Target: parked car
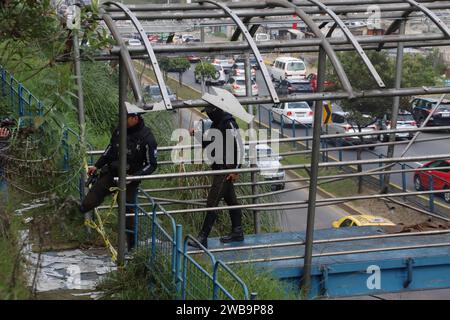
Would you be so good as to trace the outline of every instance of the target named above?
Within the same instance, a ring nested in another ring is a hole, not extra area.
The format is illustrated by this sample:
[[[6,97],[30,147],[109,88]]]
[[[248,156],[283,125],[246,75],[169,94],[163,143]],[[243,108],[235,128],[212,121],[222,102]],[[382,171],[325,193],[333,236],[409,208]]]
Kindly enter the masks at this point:
[[[245,64],[241,62],[236,62],[232,67],[231,71],[231,75],[236,76],[245,76]],[[250,68],[252,78],[255,79],[256,79],[256,71],[254,68]]]
[[[186,57],[189,62],[192,63],[197,63],[201,61],[201,58],[199,56],[195,55],[187,55]]]
[[[127,45],[130,46],[141,46],[142,44],[140,40],[136,39],[128,39],[126,42]]]
[[[154,35],[150,34],[149,36],[148,34],[148,40],[152,43],[158,43],[160,41],[161,37],[158,35]]]
[[[314,112],[313,111],[307,102],[302,101],[300,102],[286,102],[273,105],[272,109],[273,121],[281,124],[282,123],[285,125],[299,124],[304,125],[313,125]]]
[[[404,111],[400,111],[398,115],[397,124],[397,129],[412,129],[417,128],[416,122],[413,116],[410,112]],[[390,130],[391,126],[390,115],[386,115],[381,121],[380,130]],[[402,139],[400,138],[410,139],[414,136],[414,132],[405,132],[401,133],[395,133],[396,138]],[[380,141],[385,142],[389,140],[389,134],[379,134]]]
[[[187,42],[191,39],[194,39],[194,36],[189,34],[183,34],[185,35],[181,35],[181,38],[180,36],[182,42]]]
[[[309,81],[312,88],[313,92],[317,92],[317,74],[313,73],[311,73],[305,78]],[[324,87],[326,88],[330,88],[335,86],[336,85],[334,82],[327,80],[325,80],[324,83]]]
[[[256,41],[261,41],[259,42],[268,41],[270,40],[270,35],[269,35],[265,33],[256,33],[254,38],[255,40]]]
[[[216,71],[215,75],[213,77],[209,77],[205,79],[206,84],[209,85],[217,85],[221,86],[225,84],[226,80],[226,76],[223,67],[219,64],[212,63],[214,64],[211,64],[215,67]],[[196,84],[197,83],[201,83],[201,75],[196,73],[194,75]]]
[[[333,222],[332,225],[334,228],[338,228],[358,226],[395,226],[396,224],[389,220],[383,217],[376,216],[370,215],[349,215],[345,216],[338,220]]]
[[[185,40],[186,43],[201,42],[201,39],[199,38],[194,37],[190,38],[190,37]]]
[[[213,61],[214,64],[219,64],[223,67],[225,74],[228,74],[230,71],[235,62],[234,59],[225,57],[216,57]]]
[[[162,97],[160,89],[158,85],[149,85],[145,86],[143,91],[145,96],[149,98],[150,100],[154,102],[158,102],[162,100]],[[169,95],[169,99],[172,101],[176,100],[176,96],[173,92],[168,86],[167,89]]]
[[[285,180],[285,171],[279,168],[282,166],[280,162],[283,159],[279,156],[274,154],[272,148],[266,144],[256,144],[256,157],[257,155],[256,165],[260,170],[259,175],[267,181],[274,181],[271,185],[272,190],[284,189],[285,185],[284,178]],[[245,164],[248,168],[251,162],[249,158],[249,147],[247,144],[245,147]]]
[[[424,121],[428,116],[437,103],[439,99],[424,97],[417,97],[412,100],[412,113],[417,124],[420,127]],[[427,126],[450,126],[450,100],[443,100],[441,104],[427,123]]]
[[[322,128],[324,132],[328,132],[328,134],[337,134],[354,133],[358,133],[359,131],[357,124],[353,122],[348,119],[348,113],[341,111],[333,111],[331,118],[333,123],[327,124],[323,124]],[[361,128],[362,133],[368,132],[368,135],[360,136],[351,136],[334,140],[332,142],[336,144],[347,144],[351,145],[368,144],[374,144],[378,142],[378,133],[377,120],[372,118],[368,115],[364,115],[364,117],[370,118],[371,121],[369,125]],[[373,150],[376,146],[372,146],[368,149]]]
[[[444,193],[443,196],[444,200],[448,203],[450,203],[450,160],[437,160],[426,163],[418,168],[430,168],[426,171],[416,171],[414,174],[414,186],[417,191],[427,190],[431,190],[431,185],[433,190],[449,190],[449,192]],[[434,169],[432,168],[445,167],[444,169]]]
[[[273,81],[281,81],[285,79],[305,79],[306,75],[306,67],[305,62],[301,60],[293,57],[278,57],[274,62],[271,69],[271,76]]]
[[[246,96],[246,81],[245,77],[239,76],[231,76],[227,82],[224,86],[224,88],[232,93],[233,95],[238,96]],[[258,86],[255,80],[253,78],[252,81],[252,95],[256,97],[259,93]]]
[[[275,88],[278,94],[285,95],[296,93],[312,93],[313,91],[309,81],[303,80],[286,79],[279,82],[275,85]]]

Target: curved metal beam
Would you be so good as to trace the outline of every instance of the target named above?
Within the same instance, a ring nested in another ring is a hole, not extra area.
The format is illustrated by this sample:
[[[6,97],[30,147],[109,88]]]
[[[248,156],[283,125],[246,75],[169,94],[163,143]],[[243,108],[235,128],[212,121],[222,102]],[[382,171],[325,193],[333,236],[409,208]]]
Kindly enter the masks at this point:
[[[445,35],[449,38],[450,38],[450,30],[445,23],[428,8],[422,4],[414,0],[404,0],[412,6],[416,7],[418,9],[431,19],[444,34]]]
[[[294,8],[296,15],[302,19],[315,35],[315,36],[321,40],[321,44],[320,44],[325,51],[329,59],[335,70],[343,88],[348,94],[348,99],[354,99],[355,95],[353,89],[343,68],[334,50],[330,44],[321,31],[311,18],[301,9],[292,3],[291,3],[286,0],[266,0],[266,3],[271,6],[278,6],[288,8]]]
[[[344,33],[347,38],[360,56],[367,67],[372,76],[377,83],[380,88],[385,88],[386,86],[378,73],[365,52],[361,46],[345,24],[340,17],[325,5],[317,0],[306,0],[314,4],[327,13],[339,26]]]
[[[171,110],[172,106],[166,86],[155,54],[153,50],[146,34],[143,27],[139,21],[133,13],[124,5],[120,3],[112,2],[106,2],[102,5],[112,5],[117,7],[123,11],[130,19],[135,27],[138,31],[143,42],[146,50],[149,56],[156,78],[158,84],[160,89],[164,104],[167,110]]]
[[[125,68],[128,74],[129,80],[130,78],[131,85],[135,98],[138,103],[143,103],[143,98],[139,80],[134,69],[131,57],[127,47],[123,41],[119,31],[118,30],[112,17],[108,14],[102,9],[100,9],[100,13],[104,22],[110,31],[113,37],[117,42],[120,47],[120,54],[122,57],[125,64]]]
[[[241,33],[241,29],[237,28],[230,39],[230,41],[236,41],[238,40]],[[260,24],[253,24],[250,29],[249,32],[252,37],[253,37],[260,26]],[[247,17],[243,19],[243,23],[247,26],[250,22],[252,18],[253,17]]]
[[[413,7],[413,6],[417,8],[431,19],[436,25],[444,34],[448,38],[450,38],[450,30],[442,20],[438,17],[429,9],[422,4],[417,2],[413,0],[404,0],[407,2]],[[392,34],[394,32],[400,27],[400,23],[402,19],[406,19],[415,10],[411,9],[404,12],[401,18],[394,21],[388,28],[385,34],[386,35]],[[381,42],[377,50],[380,51],[383,47],[385,43]]]
[[[269,73],[257,46],[246,27],[242,21],[235,13],[222,3],[215,2],[214,0],[197,0],[197,2],[201,4],[205,3],[209,3],[214,5],[222,9],[236,24],[243,34],[252,50],[258,64],[260,68],[264,80],[274,103],[279,103],[280,101],[277,93],[270,78]]]

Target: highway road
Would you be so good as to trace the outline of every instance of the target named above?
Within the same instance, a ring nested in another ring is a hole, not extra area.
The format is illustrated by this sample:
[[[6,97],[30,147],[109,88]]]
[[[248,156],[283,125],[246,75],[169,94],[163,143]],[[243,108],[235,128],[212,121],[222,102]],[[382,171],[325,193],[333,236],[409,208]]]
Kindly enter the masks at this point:
[[[441,131],[426,133],[421,133],[417,141],[408,151],[405,155],[405,157],[423,156],[430,155],[448,154],[450,150],[450,133]],[[362,159],[377,159],[379,154],[386,155],[387,151],[387,146],[378,146],[372,151],[365,149],[362,153]],[[290,125],[283,129],[284,134],[288,136],[295,136],[297,137],[306,136],[307,131],[305,127],[299,125],[295,127],[295,132]],[[183,77],[183,82],[188,85],[198,90],[201,89],[200,85],[195,83],[193,70],[194,71],[195,65],[192,65],[190,70],[185,73]],[[261,115],[257,114],[256,117],[261,120],[264,124],[269,125],[269,111],[273,105],[260,105]],[[268,95],[268,91],[259,70],[256,77],[260,95]],[[353,150],[342,151],[342,161],[357,160],[357,152]],[[413,177],[413,173],[406,173],[406,184],[407,190],[414,190]],[[402,185],[402,174],[391,174],[391,182],[400,186]],[[395,156],[400,157],[402,152],[406,146],[405,144],[395,146]],[[436,141],[430,141],[419,143],[422,139],[442,137],[447,139]],[[363,171],[377,167],[379,165],[363,165]],[[336,150],[335,152],[329,152],[329,155],[339,160],[339,154]],[[417,162],[407,163],[413,168],[419,167],[422,163]],[[281,126],[277,123],[272,123],[272,128],[281,130]],[[437,196],[436,201],[445,204],[444,200]],[[401,165],[397,165],[392,169],[401,169]],[[312,135],[311,127],[307,134]],[[335,146],[330,144],[330,148]]]

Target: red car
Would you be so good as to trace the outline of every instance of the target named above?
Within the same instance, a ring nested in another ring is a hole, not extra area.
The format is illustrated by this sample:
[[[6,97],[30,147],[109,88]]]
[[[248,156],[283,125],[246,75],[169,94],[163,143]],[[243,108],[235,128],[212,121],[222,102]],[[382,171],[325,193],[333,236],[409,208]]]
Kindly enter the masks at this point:
[[[414,174],[414,183],[416,191],[426,190],[430,190],[430,179],[432,179],[432,186],[433,190],[444,190],[448,189],[449,192],[443,194],[444,200],[450,204],[450,160],[436,160],[426,163],[419,168],[430,168],[426,171],[416,171]],[[445,167],[444,169],[432,170],[438,167]]]
[[[310,73],[306,78],[310,83],[311,86],[313,90],[313,92],[316,92],[317,90],[317,74],[313,73]],[[336,85],[335,83],[331,81],[325,80],[324,83],[324,88],[333,87]]]
[[[186,57],[189,62],[192,63],[197,63],[201,61],[201,58],[199,56],[193,55],[189,55]]]

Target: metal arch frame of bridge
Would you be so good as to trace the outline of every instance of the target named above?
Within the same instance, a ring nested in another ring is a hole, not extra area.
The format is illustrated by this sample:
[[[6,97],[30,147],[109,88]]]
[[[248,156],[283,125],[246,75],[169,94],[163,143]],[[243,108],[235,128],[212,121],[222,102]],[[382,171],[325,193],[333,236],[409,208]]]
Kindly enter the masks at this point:
[[[161,13],[160,16],[154,14],[146,17],[146,15],[133,15],[139,24],[138,19],[154,19],[158,20],[171,19],[174,17],[177,19],[189,19],[194,17],[213,18],[232,18],[235,23],[241,28],[252,51],[255,52],[254,47],[260,52],[253,39],[247,39],[250,37],[249,32],[243,23],[242,18],[249,17],[253,15],[258,16],[270,15],[270,10],[264,10],[265,8],[280,7],[289,8],[284,10],[290,14],[295,13],[304,21],[309,21],[311,30],[317,30],[313,33],[320,39],[319,45],[321,58],[318,66],[322,65],[322,71],[325,65],[324,52],[328,55],[339,76],[342,86],[346,92],[340,93],[325,94],[319,89],[319,94],[311,95],[305,95],[305,99],[320,101],[327,98],[340,96],[343,99],[358,97],[366,97],[370,95],[387,96],[396,96],[403,95],[407,92],[417,94],[419,88],[414,88],[410,90],[402,89],[395,89],[379,90],[356,92],[354,93],[352,88],[336,54],[327,37],[323,35],[310,16],[310,14],[317,13],[321,13],[325,10],[317,4],[325,4],[312,0],[302,1],[301,5],[309,7],[304,10],[299,7],[299,3],[295,4],[285,0],[273,0],[263,1],[254,5],[258,8],[262,8],[258,15],[257,9],[253,14],[252,10],[248,10],[244,12],[235,13],[230,10],[235,8],[252,9],[252,3],[242,3],[226,5],[219,4],[212,0],[199,0],[200,5],[192,5],[193,10],[201,10],[203,2],[213,4],[203,7],[213,12],[202,12],[193,14],[188,12],[174,15],[173,13]],[[409,10],[403,1],[396,1],[380,0],[379,3],[387,4],[390,3],[402,3],[395,6],[396,11],[402,11]],[[340,7],[335,11],[329,10],[327,13],[333,18],[330,14],[343,13],[351,10],[344,7]],[[173,6],[167,6],[163,5],[154,10],[169,11]],[[251,104],[254,100],[248,97],[240,100],[243,104]],[[184,107],[188,107],[197,106],[198,101],[193,100],[190,104],[186,103]],[[187,11],[191,9],[190,5],[179,5],[179,7],[184,6],[184,9],[179,10]],[[443,88],[430,88],[429,91],[424,90],[429,93],[434,91],[443,90]],[[425,6],[422,8],[416,7],[413,11],[423,11],[424,8],[430,10]],[[337,15],[337,19],[333,19],[336,24],[343,23]],[[323,85],[323,77],[319,77],[319,88]],[[372,4],[378,1],[365,0],[361,2]],[[351,39],[347,37],[347,39],[354,48],[357,48]],[[323,1],[328,5],[337,4],[332,1]],[[217,13],[217,6],[225,12],[223,13]],[[440,5],[430,5],[429,8],[438,8]],[[354,1],[349,0],[347,5],[356,4]],[[258,101],[268,101],[268,97],[264,97]],[[313,149],[317,151],[320,146],[314,145]],[[279,10],[272,16],[279,15],[282,10]],[[406,0],[410,7],[413,0]],[[181,107],[181,103],[173,103],[177,107]],[[355,12],[362,12],[360,7]],[[318,6],[322,9],[315,9],[314,6]],[[124,19],[121,15],[117,20]],[[294,97],[296,100],[303,96]],[[289,98],[283,97],[284,102]],[[247,46],[245,50],[251,51]],[[386,39],[380,39],[379,43]],[[121,55],[127,55],[121,51]],[[124,50],[128,52],[128,58],[130,57],[127,49]],[[145,44],[145,35],[143,38],[141,34]],[[124,47],[122,42],[121,50]],[[284,46],[281,42],[280,46]],[[268,85],[270,92],[270,85]],[[273,94],[271,96],[273,101]],[[172,14],[172,18],[169,16]],[[445,7],[445,5],[440,6]],[[356,40],[358,46],[359,44]],[[259,59],[257,58],[259,64]]]
[[[280,101],[277,93],[270,78],[269,73],[257,46],[255,42],[249,33],[249,32],[242,20],[229,8],[225,5],[221,3],[217,2],[213,0],[196,0],[194,1],[201,4],[205,3],[209,3],[223,10],[235,23],[242,32],[254,55],[262,73],[264,80],[274,103],[279,103]]]
[[[355,49],[369,70],[372,76],[375,80],[380,88],[385,88],[386,86],[373,65],[367,56],[367,55],[353,35],[345,24],[340,17],[325,5],[317,0],[307,0],[317,6],[328,14],[342,30],[347,38]]]
[[[102,5],[110,5],[115,6],[121,9],[131,20],[141,37],[144,44],[146,50],[149,56],[156,78],[158,84],[160,88],[164,106],[167,110],[171,110],[172,106],[166,86],[156,56],[148,39],[141,24],[134,14],[131,12],[129,8],[124,5],[120,3],[114,2],[106,2]]]
[[[331,62],[343,87],[347,92],[349,96],[349,99],[353,99],[354,96],[352,87],[335,52],[330,44],[327,39],[323,35],[321,31],[307,14],[302,10],[295,5],[287,1],[282,0],[280,1],[276,1],[278,6],[294,8],[296,12],[296,15],[300,17],[308,27],[312,30],[316,37],[322,40],[321,46],[325,51]],[[231,38],[231,41],[235,41],[239,36],[241,32],[238,28]],[[244,22],[248,23],[251,21],[251,17],[244,18]],[[250,34],[253,35],[257,30],[257,28],[253,28],[253,25]],[[270,5],[269,1],[266,2]]]
[[[320,46],[324,50],[328,57],[335,70],[344,89],[348,95],[348,99],[354,99],[354,94],[353,89],[344,70],[342,65],[339,60],[334,50],[326,38],[321,31],[310,17],[300,8],[294,4],[286,0],[267,0],[266,3],[270,6],[279,6],[287,8],[291,8],[295,10],[295,14],[303,20],[307,26],[311,29],[315,36],[321,40]]]
[[[435,14],[429,9],[422,4],[414,0],[404,0],[412,6],[417,8],[423,13],[431,19],[435,24],[443,33],[447,38],[450,38],[450,30],[444,22]],[[401,21],[409,16],[413,12],[412,8],[410,10],[406,11],[402,14],[402,18],[396,19],[388,28],[385,35],[391,34],[397,30],[400,26]],[[379,44],[378,51],[379,51],[384,47],[384,42]]]
[[[116,26],[114,21],[109,14],[104,11],[104,9],[100,8],[100,13],[103,20],[110,31],[113,37],[117,42],[120,48],[120,55],[124,64],[130,80],[132,89],[136,100],[139,104],[143,101],[142,92],[139,83],[132,61],[129,51],[121,37],[119,31]]]

